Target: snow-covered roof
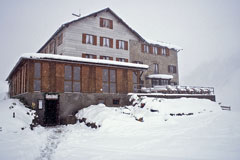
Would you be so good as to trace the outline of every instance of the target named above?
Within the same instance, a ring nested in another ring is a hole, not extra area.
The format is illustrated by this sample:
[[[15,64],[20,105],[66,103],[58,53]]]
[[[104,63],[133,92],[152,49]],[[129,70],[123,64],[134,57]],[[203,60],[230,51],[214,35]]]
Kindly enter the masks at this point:
[[[151,44],[158,45],[163,46],[161,47],[166,47],[170,49],[175,49],[177,51],[183,50],[182,47],[176,45],[166,42],[161,41],[157,41],[149,39],[147,39],[145,38],[146,41]]]
[[[21,60],[22,59],[47,59],[56,60],[69,61],[83,63],[89,63],[93,64],[110,66],[127,67],[139,69],[148,69],[149,66],[144,64],[140,64],[124,62],[115,61],[111,60],[95,59],[86,58],[70,56],[62,55],[49,54],[41,53],[24,53],[20,58],[18,62],[13,69],[9,75],[7,79],[8,81],[9,76],[12,74],[13,70],[17,67]]]
[[[158,79],[156,78],[161,79],[171,79],[174,77],[172,75],[162,74],[151,74],[153,75],[148,75],[148,78],[155,78]]]

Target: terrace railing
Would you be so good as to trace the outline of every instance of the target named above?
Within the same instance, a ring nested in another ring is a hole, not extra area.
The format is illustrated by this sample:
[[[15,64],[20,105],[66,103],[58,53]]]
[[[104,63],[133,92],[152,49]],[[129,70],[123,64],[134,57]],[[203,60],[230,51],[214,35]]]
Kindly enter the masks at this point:
[[[155,93],[172,94],[201,94],[210,95],[214,95],[214,89],[213,87],[209,87],[193,86],[180,86],[162,85],[152,87],[150,86],[144,86],[141,84],[134,84],[134,92],[137,93]]]

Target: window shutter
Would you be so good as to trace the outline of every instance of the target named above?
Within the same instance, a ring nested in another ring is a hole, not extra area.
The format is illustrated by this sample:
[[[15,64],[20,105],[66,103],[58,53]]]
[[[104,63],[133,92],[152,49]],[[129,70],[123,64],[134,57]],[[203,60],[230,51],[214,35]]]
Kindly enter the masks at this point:
[[[82,34],[82,43],[85,44],[86,44],[86,34]]]
[[[124,43],[124,49],[127,50],[128,50],[128,42],[126,41],[124,41],[125,45]]]
[[[166,55],[169,56],[170,55],[169,50],[169,48],[166,48]]]
[[[114,21],[110,20],[110,29],[113,29],[113,22]]]
[[[152,54],[153,54],[153,46],[149,46],[149,53]]]
[[[161,55],[161,48],[159,47],[157,47],[158,53],[158,55]]]
[[[97,45],[97,36],[93,36],[93,45]]]
[[[103,56],[100,56],[100,59],[103,59]]]
[[[144,44],[141,44],[141,49],[143,53],[144,51]]]
[[[119,58],[116,58],[116,61],[119,61]]]
[[[109,60],[113,60],[113,57],[109,57]]]
[[[103,18],[100,18],[100,27],[103,27]]]
[[[103,37],[100,37],[100,46],[103,46]]]
[[[174,73],[176,73],[176,66],[174,66]]]
[[[110,48],[113,48],[113,39],[110,38]]]
[[[128,59],[124,59],[124,62],[128,62]]]
[[[119,40],[116,40],[116,48],[119,49]]]
[[[168,65],[168,73],[170,73],[170,67],[172,66]]]
[[[93,55],[93,59],[97,59],[97,56],[95,55]]]
[[[85,58],[86,58],[86,54],[82,53],[82,57]]]

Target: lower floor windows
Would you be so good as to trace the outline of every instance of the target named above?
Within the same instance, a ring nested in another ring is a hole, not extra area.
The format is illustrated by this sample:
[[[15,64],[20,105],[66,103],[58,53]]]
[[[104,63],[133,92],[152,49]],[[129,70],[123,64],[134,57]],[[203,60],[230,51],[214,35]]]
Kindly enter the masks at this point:
[[[163,85],[169,85],[170,84],[170,80],[166,79],[152,79],[152,86]]]
[[[102,92],[105,93],[116,93],[116,71],[112,69],[103,69],[102,72]]]

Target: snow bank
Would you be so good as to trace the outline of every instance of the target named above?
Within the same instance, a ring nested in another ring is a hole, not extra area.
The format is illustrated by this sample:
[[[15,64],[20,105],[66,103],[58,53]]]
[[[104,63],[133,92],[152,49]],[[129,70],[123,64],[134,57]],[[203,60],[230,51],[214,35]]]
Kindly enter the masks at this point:
[[[135,120],[142,122],[146,121],[151,122],[151,120],[166,121],[171,118],[178,116],[195,116],[199,114],[205,113],[216,112],[220,112],[221,110],[220,106],[215,102],[205,99],[190,98],[170,99],[143,97],[139,98],[137,95],[133,94],[130,99],[133,105],[129,106],[121,107],[115,108],[117,107],[107,107],[102,104],[97,105],[93,105],[87,108],[80,110],[76,115],[77,119],[81,122],[83,121],[90,126],[93,124],[97,126],[91,128],[97,128],[106,125],[118,124],[131,122]]]

